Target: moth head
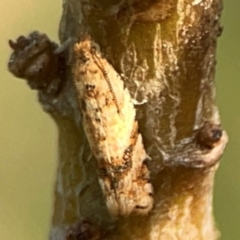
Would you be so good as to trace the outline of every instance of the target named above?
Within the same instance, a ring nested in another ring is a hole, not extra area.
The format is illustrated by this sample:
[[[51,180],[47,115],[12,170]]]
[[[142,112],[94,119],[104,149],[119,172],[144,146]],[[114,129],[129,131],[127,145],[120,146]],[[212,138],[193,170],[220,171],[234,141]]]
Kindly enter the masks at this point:
[[[74,50],[76,54],[77,59],[85,63],[90,60],[92,54],[95,54],[100,52],[99,50],[100,48],[98,44],[93,41],[89,35],[84,35],[79,42],[74,45]]]
[[[88,40],[84,40],[86,41],[80,41],[80,42],[75,44],[74,47],[74,52],[75,50],[77,60],[84,61],[82,62],[86,62],[90,59],[91,53],[91,42]]]

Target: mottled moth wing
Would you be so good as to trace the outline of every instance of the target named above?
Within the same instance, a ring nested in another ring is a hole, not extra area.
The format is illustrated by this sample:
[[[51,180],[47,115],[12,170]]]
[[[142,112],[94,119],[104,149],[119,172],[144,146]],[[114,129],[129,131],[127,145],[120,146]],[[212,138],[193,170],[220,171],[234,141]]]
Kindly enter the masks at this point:
[[[82,114],[82,123],[92,151],[97,161],[97,165],[100,185],[106,198],[106,203],[109,210],[113,215],[128,215],[133,212],[140,214],[145,214],[149,212],[153,205],[153,200],[152,195],[153,191],[152,186],[149,181],[149,172],[145,163],[147,155],[144,149],[141,136],[138,132],[138,125],[135,119],[136,112],[129,93],[118,74],[110,64],[100,54],[89,37],[86,37],[74,46],[75,63],[73,69],[74,81]]]

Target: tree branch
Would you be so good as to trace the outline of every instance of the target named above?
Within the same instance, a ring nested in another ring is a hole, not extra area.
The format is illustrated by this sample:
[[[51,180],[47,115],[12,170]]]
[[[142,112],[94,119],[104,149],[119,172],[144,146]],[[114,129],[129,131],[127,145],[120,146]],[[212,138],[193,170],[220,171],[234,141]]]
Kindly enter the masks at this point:
[[[178,1],[173,0],[143,1],[137,0],[116,2],[111,0],[106,1],[88,0],[69,0],[63,2],[63,14],[61,19],[59,35],[61,43],[71,43],[71,39],[82,39],[83,34],[88,34],[99,45],[103,61],[113,66],[115,71],[119,73],[132,98],[136,109],[136,116],[145,149],[151,160],[146,161],[150,176],[150,181],[154,190],[153,196],[154,204],[153,209],[146,216],[136,216],[132,214],[126,217],[114,217],[106,204],[106,198],[99,184],[99,168],[91,150],[82,125],[82,117],[76,95],[79,90],[74,87],[71,71],[73,56],[72,48],[66,51],[49,40],[46,35],[36,34],[16,42],[9,42],[14,51],[9,64],[9,70],[19,77],[26,78],[31,87],[39,90],[39,99],[45,111],[49,112],[58,125],[59,133],[59,161],[55,189],[55,201],[50,239],[54,240],[73,239],[165,239],[216,239],[218,235],[215,229],[212,213],[212,191],[215,172],[227,141],[227,134],[221,129],[218,111],[214,101],[215,91],[213,82],[215,67],[216,40],[221,33],[219,20],[222,7],[220,0]],[[49,72],[49,65],[51,70],[51,76],[46,76],[44,72]]]

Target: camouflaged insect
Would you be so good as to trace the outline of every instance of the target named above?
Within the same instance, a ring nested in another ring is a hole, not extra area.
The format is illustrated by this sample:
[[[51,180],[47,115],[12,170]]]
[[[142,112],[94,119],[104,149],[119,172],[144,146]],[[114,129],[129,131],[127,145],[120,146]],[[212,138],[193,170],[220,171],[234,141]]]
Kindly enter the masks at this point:
[[[142,143],[142,137],[138,132],[138,125],[135,119],[136,112],[129,93],[118,74],[110,64],[103,58],[97,50],[96,45],[89,37],[85,37],[79,43],[75,44],[74,49],[75,62],[73,69],[74,81],[82,114],[82,123],[92,151],[97,161],[100,185],[106,198],[106,203],[111,214],[116,216],[121,215],[125,216],[133,213],[142,214],[146,214],[152,209],[153,203],[152,195],[153,191],[152,186],[149,182],[149,172],[145,163],[147,156]]]

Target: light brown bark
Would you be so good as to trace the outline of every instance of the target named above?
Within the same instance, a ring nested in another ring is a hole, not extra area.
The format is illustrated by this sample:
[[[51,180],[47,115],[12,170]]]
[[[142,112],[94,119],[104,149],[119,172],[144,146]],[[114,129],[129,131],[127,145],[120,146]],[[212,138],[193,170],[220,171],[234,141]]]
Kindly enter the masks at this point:
[[[70,234],[69,239],[104,239],[173,240],[177,239],[200,240],[217,239],[218,234],[215,228],[212,210],[212,193],[215,173],[228,138],[224,130],[220,139],[215,140],[213,130],[220,123],[218,111],[215,102],[215,88],[213,82],[216,62],[215,58],[217,37],[222,33],[219,21],[222,6],[220,0],[155,0],[109,1],[93,0],[64,0],[63,5],[63,14],[61,18],[59,36],[62,44],[69,38],[78,38],[87,33],[98,43],[103,54],[121,76],[133,99],[137,110],[137,119],[143,139],[145,149],[151,159],[148,163],[154,192],[154,208],[147,216],[132,216],[115,218],[108,212],[102,192],[99,186],[95,160],[91,152],[81,124],[81,119],[71,76],[71,50],[67,55],[65,82],[59,94],[54,97],[40,92],[39,97],[44,109],[52,115],[58,125],[59,133],[59,158],[55,189],[55,198],[50,239],[55,240],[64,240]]]

